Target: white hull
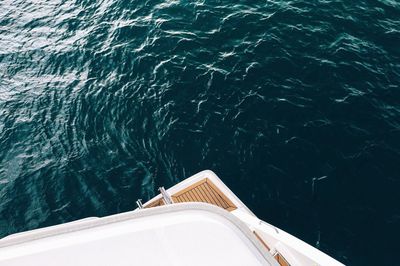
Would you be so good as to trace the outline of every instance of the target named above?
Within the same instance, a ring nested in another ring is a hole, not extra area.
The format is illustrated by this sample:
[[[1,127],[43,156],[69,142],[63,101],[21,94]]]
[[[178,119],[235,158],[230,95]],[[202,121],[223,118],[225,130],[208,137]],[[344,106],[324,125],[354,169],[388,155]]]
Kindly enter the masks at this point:
[[[92,218],[12,235],[0,240],[0,266],[25,265],[161,265],[285,265],[344,265],[324,253],[293,236],[257,218],[223,182],[211,171],[205,170],[181,182],[144,204],[144,209],[139,208],[131,212],[100,218]]]
[[[209,170],[205,170],[184,180],[171,188],[167,190],[171,195],[201,180],[208,178],[236,205],[237,209],[231,211],[231,213],[245,223],[252,231],[256,232],[259,237],[261,237],[263,242],[266,243],[272,255],[279,253],[285,258],[290,265],[330,265],[335,266],[344,265],[331,257],[301,240],[278,228],[256,217],[244,203],[223,183],[215,173]],[[155,200],[161,198],[161,194],[150,201],[148,204]]]

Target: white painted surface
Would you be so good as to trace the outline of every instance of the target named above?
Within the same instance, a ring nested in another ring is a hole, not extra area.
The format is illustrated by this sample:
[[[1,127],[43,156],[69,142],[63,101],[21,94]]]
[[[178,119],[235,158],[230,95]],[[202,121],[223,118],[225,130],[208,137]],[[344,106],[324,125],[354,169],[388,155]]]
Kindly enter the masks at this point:
[[[129,219],[128,214],[103,218],[42,230],[38,232],[33,231],[0,241],[0,266],[56,265],[60,266],[67,265],[117,265],[164,265],[184,266],[193,265],[230,265],[234,266],[271,265],[255,243],[243,229],[232,221],[236,218],[229,213],[218,210],[212,211],[200,204],[198,209],[194,208],[195,204],[186,204],[189,209],[179,204],[175,204],[153,210],[144,210],[129,214],[135,218]],[[149,215],[134,216],[140,213],[149,213]],[[167,211],[160,212],[163,208]]]
[[[195,207],[195,203],[176,204],[144,210],[137,210],[133,212],[102,218],[97,218],[90,220],[82,220],[67,224],[16,234],[0,240],[0,266],[27,265],[117,265],[230,265],[273,265],[277,264],[266,251],[265,247],[261,247],[257,239],[254,244],[254,236],[250,230],[254,230],[268,244],[273,254],[276,250],[283,255],[292,266],[313,266],[318,265],[343,266],[343,264],[297,238],[257,218],[247,207],[212,171],[206,170],[186,179],[169,189],[168,193],[173,194],[190,185],[205,178],[209,178],[238,208],[230,213],[206,204],[197,204],[199,209],[183,215],[178,215],[172,210],[181,208],[185,205]],[[102,226],[92,226],[82,230],[67,233],[8,247],[1,247],[6,242],[20,242],[27,238],[33,238],[40,232],[57,231],[72,227],[89,225],[94,223]],[[106,221],[117,220],[125,216],[129,217],[133,213],[159,212],[155,209],[166,210],[159,218],[143,217],[138,220],[126,220],[111,224]],[[243,226],[231,222],[232,217],[238,220]],[[151,201],[161,198],[160,194]]]
[[[290,234],[257,218],[239,198],[227,187],[215,173],[209,170],[205,170],[186,179],[167,190],[172,194],[204,178],[208,178],[234,203],[238,208],[230,213],[237,217],[248,226],[251,230],[255,230],[269,246],[272,254],[277,251],[283,255],[292,266],[316,266],[320,265],[339,266],[343,266],[343,264],[321,251]]]
[[[318,265],[341,266],[345,266],[343,264],[314,247],[280,229],[265,222],[252,215],[251,215],[239,209],[232,212],[232,213],[258,234],[267,244],[271,249],[271,253],[277,251],[284,256],[287,261],[293,266],[304,265],[314,266]]]

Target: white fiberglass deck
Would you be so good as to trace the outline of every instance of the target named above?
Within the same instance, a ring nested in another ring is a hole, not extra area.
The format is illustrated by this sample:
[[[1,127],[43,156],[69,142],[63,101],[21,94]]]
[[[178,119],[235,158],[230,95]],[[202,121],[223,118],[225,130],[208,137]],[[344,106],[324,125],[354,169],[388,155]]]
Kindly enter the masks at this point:
[[[185,203],[144,210],[90,220],[29,232],[0,240],[0,265],[14,266],[19,265],[29,266],[38,265],[97,265],[148,265],[178,266],[197,265],[236,265],[240,266],[265,265],[276,265],[276,263],[254,237],[252,233],[233,215],[219,208],[199,203]]]

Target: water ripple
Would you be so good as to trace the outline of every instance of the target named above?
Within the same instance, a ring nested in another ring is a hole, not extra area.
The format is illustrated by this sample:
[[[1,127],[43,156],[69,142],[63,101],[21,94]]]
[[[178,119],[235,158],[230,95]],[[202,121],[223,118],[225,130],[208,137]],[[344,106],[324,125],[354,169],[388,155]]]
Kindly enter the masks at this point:
[[[214,169],[260,217],[296,235],[342,261],[354,265],[390,264],[395,258],[389,254],[375,255],[376,248],[368,243],[382,243],[382,250],[389,250],[398,240],[389,236],[398,226],[398,202],[400,146],[400,63],[400,4],[391,0],[351,2],[333,0],[315,1],[287,1],[273,0],[261,2],[200,0],[190,2],[181,0],[167,1],[88,0],[15,1],[3,0],[0,7],[0,237],[16,232],[91,216],[100,216],[133,209],[136,198],[147,199],[155,195],[158,186],[168,187],[191,174],[203,169]],[[315,177],[329,177],[315,185]]]

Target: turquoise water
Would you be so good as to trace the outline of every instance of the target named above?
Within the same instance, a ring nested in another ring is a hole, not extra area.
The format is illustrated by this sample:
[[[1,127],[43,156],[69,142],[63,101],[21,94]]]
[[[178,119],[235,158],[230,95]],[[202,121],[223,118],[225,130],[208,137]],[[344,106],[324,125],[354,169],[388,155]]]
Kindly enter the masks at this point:
[[[348,265],[396,265],[400,217],[400,2],[394,0],[366,1],[230,1],[204,0],[200,1],[52,0],[42,1],[0,0],[0,237],[13,233],[92,216],[101,216],[132,210],[137,198],[150,199],[160,185],[167,187],[201,170],[211,169],[261,218],[295,235]]]

